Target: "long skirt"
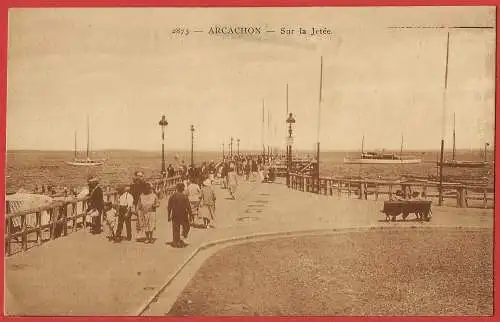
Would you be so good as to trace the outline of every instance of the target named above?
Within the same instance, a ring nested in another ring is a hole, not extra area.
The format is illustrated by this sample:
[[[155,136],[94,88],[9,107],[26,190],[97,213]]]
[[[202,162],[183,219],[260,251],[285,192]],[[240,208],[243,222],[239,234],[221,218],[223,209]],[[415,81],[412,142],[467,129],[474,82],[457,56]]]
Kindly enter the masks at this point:
[[[205,205],[201,207],[200,208],[199,215],[201,218],[210,220],[215,221],[215,205]]]
[[[142,231],[149,232],[154,231],[156,227],[156,212],[154,211],[145,212],[140,210],[139,214],[138,223],[138,231]]]

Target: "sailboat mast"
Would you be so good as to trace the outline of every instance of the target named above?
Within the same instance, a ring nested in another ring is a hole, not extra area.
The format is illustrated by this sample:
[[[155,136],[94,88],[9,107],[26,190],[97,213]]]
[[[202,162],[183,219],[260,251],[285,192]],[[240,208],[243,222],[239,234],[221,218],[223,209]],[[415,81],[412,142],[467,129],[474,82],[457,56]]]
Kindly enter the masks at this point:
[[[454,162],[455,160],[456,149],[455,134],[456,134],[455,131],[455,114],[454,112],[453,119],[453,151],[452,158]]]
[[[264,130],[265,124],[265,115],[264,98],[262,101],[262,118],[261,133],[261,137],[263,152],[263,156],[265,156],[265,147],[264,138],[264,134],[265,128]]]
[[[317,133],[317,154],[316,158],[317,162],[316,167],[316,181],[317,185],[316,189],[316,193],[320,194],[320,184],[319,180],[320,172],[320,134],[321,114],[322,94],[323,72],[323,58],[321,55],[320,68],[320,73],[319,90],[318,111]]]
[[[363,134],[362,138],[361,151],[362,156],[364,152],[364,143],[365,137]]]
[[[77,156],[77,133],[75,130],[74,135],[74,157],[76,160]]]
[[[449,48],[449,43],[450,35],[448,31],[447,35],[447,39],[445,67],[444,85],[443,96],[443,108],[442,106],[443,114],[443,118],[441,144],[440,160],[439,167],[439,180],[440,180],[438,205],[441,206],[443,202],[443,174],[444,152],[444,125],[446,113],[446,98],[448,78],[448,70]]]
[[[89,117],[87,114],[87,149],[86,153],[87,159],[89,158],[90,142],[90,138],[89,121]]]
[[[403,146],[404,138],[402,133],[401,137],[401,141],[400,152],[400,156],[402,155],[403,151]]]

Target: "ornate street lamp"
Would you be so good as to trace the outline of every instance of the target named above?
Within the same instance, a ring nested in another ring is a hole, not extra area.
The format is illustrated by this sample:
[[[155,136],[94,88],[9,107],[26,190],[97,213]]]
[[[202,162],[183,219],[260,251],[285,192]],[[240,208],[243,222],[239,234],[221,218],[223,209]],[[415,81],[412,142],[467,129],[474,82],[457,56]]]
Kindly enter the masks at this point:
[[[195,130],[194,125],[191,125],[190,129],[191,133],[191,166],[194,167],[194,158],[193,154],[194,148],[194,132]]]
[[[287,119],[286,118],[286,122],[288,125],[288,131],[289,135],[287,139],[287,186],[290,187],[290,173],[292,165],[292,149],[293,139],[292,134],[293,130],[292,129],[292,125],[296,122],[291,112],[289,115]]]
[[[225,145],[226,144],[222,143],[222,158],[224,161],[225,157]]]
[[[239,147],[240,143],[240,139],[238,137],[237,142],[237,152],[238,158],[240,154]]]
[[[161,126],[162,132],[162,161],[161,174],[164,178],[166,175],[165,159],[164,142],[164,135],[165,129],[168,124],[165,115],[162,115],[162,117],[158,124]]]

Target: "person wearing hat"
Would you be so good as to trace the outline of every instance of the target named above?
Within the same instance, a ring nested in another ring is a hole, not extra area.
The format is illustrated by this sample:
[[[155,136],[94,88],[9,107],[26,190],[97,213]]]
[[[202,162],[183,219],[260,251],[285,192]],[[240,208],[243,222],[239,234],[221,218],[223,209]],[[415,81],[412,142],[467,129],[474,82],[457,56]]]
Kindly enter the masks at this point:
[[[184,247],[186,244],[180,238],[180,226],[182,226],[182,234],[184,238],[187,238],[190,228],[189,218],[191,217],[191,208],[189,200],[186,194],[184,194],[184,184],[179,182],[176,186],[176,192],[172,195],[170,197],[168,201],[168,222],[172,221],[172,230],[173,234],[172,247],[177,247],[175,248]]]
[[[144,178],[144,175],[142,171],[136,171],[134,174],[133,178],[133,182],[130,186],[130,194],[132,195],[133,199],[133,203],[132,212],[136,214],[137,216],[137,207],[139,200],[140,195],[146,190]],[[137,226],[138,229],[140,229],[140,226]]]
[[[104,203],[103,192],[99,184],[97,177],[91,176],[88,180],[89,193],[88,206],[88,213],[91,217],[92,224],[91,225],[91,234],[100,234],[102,228],[101,221],[101,217],[103,213],[104,207]]]
[[[134,199],[130,191],[130,186],[125,186],[120,189],[120,194],[118,202],[119,206],[118,211],[118,224],[116,234],[116,238],[118,241],[122,239],[122,235],[123,225],[125,222],[126,230],[126,240],[129,241],[132,239],[131,226],[131,220],[132,210],[134,206]]]
[[[211,227],[214,228],[215,226],[215,207],[216,197],[214,192],[211,186],[211,181],[208,177],[203,183],[201,190],[200,213],[200,215],[203,219],[205,228]]]

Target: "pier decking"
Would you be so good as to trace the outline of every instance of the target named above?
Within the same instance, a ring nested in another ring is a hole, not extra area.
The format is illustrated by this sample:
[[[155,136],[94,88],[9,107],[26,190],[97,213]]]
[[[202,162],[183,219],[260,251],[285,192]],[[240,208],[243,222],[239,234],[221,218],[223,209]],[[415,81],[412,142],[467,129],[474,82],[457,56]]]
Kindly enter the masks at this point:
[[[493,213],[491,209],[475,209],[444,207],[434,207],[432,222],[386,222],[380,211],[383,202],[344,198],[334,194],[330,196],[307,193],[288,188],[283,184],[273,184],[241,182],[235,201],[227,199],[229,193],[218,186],[213,186],[217,196],[217,225],[215,229],[204,230],[193,228],[187,241],[189,245],[182,249],[171,248],[168,244],[171,240],[171,225],[167,222],[166,209],[166,199],[163,200],[157,216],[156,240],[154,244],[145,244],[133,241],[116,244],[107,241],[104,235],[91,235],[87,229],[79,230],[6,259],[6,315],[152,315],[165,313],[159,305],[149,307],[165,284],[182,269],[183,265],[202,247],[230,239],[245,238],[265,234],[288,234],[294,232],[393,227],[470,227],[493,228]]]

